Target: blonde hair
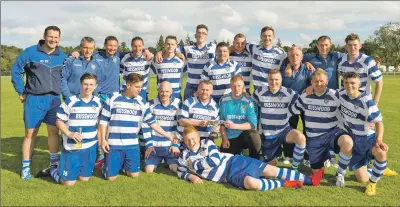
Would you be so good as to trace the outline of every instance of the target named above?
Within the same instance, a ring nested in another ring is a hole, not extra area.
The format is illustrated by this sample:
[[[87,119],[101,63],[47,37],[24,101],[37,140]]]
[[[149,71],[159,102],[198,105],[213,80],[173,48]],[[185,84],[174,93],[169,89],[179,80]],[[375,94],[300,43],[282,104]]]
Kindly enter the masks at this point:
[[[312,78],[314,78],[314,77],[323,75],[327,77],[327,75],[326,71],[321,68],[317,68],[315,72],[312,74]]]

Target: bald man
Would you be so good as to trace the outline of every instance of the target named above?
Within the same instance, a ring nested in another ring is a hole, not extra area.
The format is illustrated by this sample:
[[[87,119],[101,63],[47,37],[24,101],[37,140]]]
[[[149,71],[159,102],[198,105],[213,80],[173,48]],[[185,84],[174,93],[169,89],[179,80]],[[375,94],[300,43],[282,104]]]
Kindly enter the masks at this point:
[[[181,108],[182,103],[180,99],[170,95],[172,95],[173,91],[171,83],[164,81],[160,84],[157,97],[149,101],[151,113],[155,116],[157,123],[167,132],[171,133],[175,133],[177,137],[181,137],[177,131],[178,123],[178,113]],[[146,145],[145,158],[145,172],[148,173],[154,172],[156,167],[164,160],[164,163],[168,166],[170,170],[176,172],[177,166],[177,159],[180,153],[179,148],[179,141],[175,139],[173,143],[167,138],[163,136],[152,130],[151,132],[151,136],[144,134],[146,140],[145,147]]]

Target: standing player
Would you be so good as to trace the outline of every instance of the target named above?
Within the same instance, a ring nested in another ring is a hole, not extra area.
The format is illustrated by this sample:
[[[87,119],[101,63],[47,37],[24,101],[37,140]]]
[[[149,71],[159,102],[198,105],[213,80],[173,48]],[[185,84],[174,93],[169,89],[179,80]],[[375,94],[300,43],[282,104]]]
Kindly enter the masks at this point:
[[[361,83],[360,90],[365,91],[367,95],[371,94],[371,81],[375,82],[375,90],[373,98],[377,106],[379,104],[380,98],[382,92],[383,84],[382,75],[381,71],[377,68],[374,59],[358,51],[363,47],[357,34],[349,34],[345,39],[347,54],[343,55],[339,61],[338,67],[338,71],[342,74],[346,72],[355,72],[359,74]],[[344,81],[342,76],[342,86]]]
[[[174,134],[179,137],[177,129],[178,122],[177,117],[182,104],[179,98],[173,96],[172,84],[166,81],[160,83],[158,91],[158,97],[149,101],[151,113],[154,115],[157,122],[162,128],[165,131],[169,133]],[[167,138],[159,134],[153,129],[150,137],[146,139],[145,168],[145,172],[149,173],[154,172],[156,167],[160,165],[163,159],[168,166],[170,170],[176,172],[177,166],[177,158],[180,152],[179,149],[180,146],[179,143],[173,143]]]
[[[201,139],[209,139],[210,135],[213,130],[212,121],[219,120],[219,105],[210,97],[213,92],[213,86],[210,80],[202,80],[199,84],[197,94],[198,92],[198,97],[191,97],[185,100],[182,106],[181,114],[179,116],[179,129],[181,133],[183,131],[183,127],[190,126],[195,126],[199,132]],[[215,131],[219,131],[219,127],[216,127]]]
[[[61,88],[61,92],[64,100],[68,97],[79,94],[81,92],[80,83],[80,79],[84,73],[88,72],[93,74],[98,75],[99,65],[97,61],[93,60],[93,52],[95,48],[95,40],[91,37],[83,37],[80,44],[81,51],[82,55],[78,58],[70,57],[66,59],[65,67],[62,72]]]
[[[61,31],[57,26],[47,26],[43,36],[44,40],[40,40],[38,44],[27,48],[17,57],[12,67],[12,83],[18,95],[20,100],[24,105],[24,111],[25,135],[22,146],[22,163],[21,178],[27,180],[31,178],[30,166],[36,138],[40,126],[43,121],[47,124],[48,138],[48,145],[50,153],[50,162],[53,164],[58,161],[58,129],[56,126],[56,118],[57,109],[61,103],[60,97],[61,87],[61,73],[66,56],[62,50],[58,47]],[[23,73],[26,73],[26,84],[24,85]]]
[[[262,142],[262,153],[266,163],[273,165],[277,164],[276,158],[280,156],[282,152],[282,145],[285,143],[295,143],[294,153],[292,166],[296,171],[304,155],[306,144],[305,136],[297,130],[290,127],[288,123],[289,115],[289,108],[296,100],[298,96],[293,90],[281,86],[282,81],[282,77],[279,70],[270,70],[268,73],[268,86],[259,87],[253,94],[253,97],[261,109],[260,112],[261,113],[260,117],[259,131]]]
[[[230,83],[231,78],[236,75],[241,74],[241,69],[238,63],[234,61],[229,59],[229,48],[226,42],[222,42],[217,45],[217,58],[212,60],[204,66],[204,68],[201,77],[202,80],[210,80],[213,85],[213,90],[212,97],[218,104],[221,98],[221,97],[231,92]]]
[[[235,35],[233,43],[234,51],[230,51],[230,58],[238,63],[241,69],[241,75],[243,76],[244,80],[245,88],[247,93],[250,93],[250,86],[252,81],[252,77],[251,73],[252,69],[252,58],[250,54],[246,49],[246,38],[243,34],[239,33]]]
[[[184,93],[184,100],[188,99],[188,98],[193,96],[193,94],[197,91],[199,83],[201,79],[201,75],[205,64],[211,61],[215,56],[216,48],[216,44],[212,43],[206,43],[208,35],[208,28],[205,24],[201,24],[196,27],[196,32],[195,37],[197,42],[193,45],[182,46],[177,49],[177,52],[181,52],[186,57],[187,63],[186,67],[187,75],[187,80],[186,87]],[[156,60],[159,64],[162,60],[161,51],[156,56]]]
[[[172,142],[175,138],[175,136],[166,132],[157,124],[153,115],[151,114],[148,103],[144,103],[142,98],[138,97],[144,80],[143,76],[136,73],[131,73],[126,78],[126,88],[122,93],[113,95],[111,98],[106,100],[102,113],[100,123],[100,128],[101,144],[102,149],[105,153],[105,159],[102,170],[105,178],[111,181],[115,180],[120,170],[123,169],[128,176],[133,177],[139,176],[140,162],[140,155],[137,135],[142,123],[146,123],[154,130],[161,135],[168,138]],[[106,133],[108,130],[107,137],[106,141]]]
[[[253,101],[244,94],[245,89],[244,84],[244,79],[241,75],[236,75],[231,78],[230,85],[232,91],[230,94],[223,96],[220,102],[220,119],[225,121],[220,127],[222,138],[220,150],[222,152],[234,154],[241,154],[243,149],[249,148],[249,156],[256,159],[259,159],[259,151],[261,147],[261,141],[258,132],[256,131],[257,125],[257,116],[254,109]]]
[[[88,181],[92,174],[95,165],[98,140],[97,131],[98,119],[101,109],[100,99],[92,94],[97,86],[97,78],[94,74],[86,73],[80,77],[81,93],[67,98],[58,109],[57,118],[58,116],[57,125],[62,132],[63,144],[64,150],[62,151],[59,164],[55,164],[50,167],[39,172],[35,177],[41,177],[50,174],[57,182],[67,186],[71,186],[74,185],[77,179],[84,181]]]
[[[204,179],[220,183],[226,182],[238,188],[252,190],[262,190],[260,191],[272,190],[281,187],[300,188],[304,185],[318,185],[322,176],[321,172],[310,177],[303,174],[289,169],[276,167],[265,163],[259,160],[239,155],[234,155],[227,153],[221,153],[216,146],[211,140],[201,140],[198,131],[194,126],[189,126],[184,128],[183,139],[187,147],[182,153],[178,160],[178,169],[177,174],[179,178],[189,181],[195,184],[202,184]],[[281,180],[269,180],[262,177],[275,177]]]
[[[297,114],[304,113],[305,119],[305,130],[307,134],[307,149],[313,173],[321,169],[323,170],[325,160],[329,159],[330,155],[330,149],[334,149],[336,153],[339,153],[339,168],[336,175],[337,178],[336,183],[337,186],[344,187],[344,176],[347,168],[352,157],[353,139],[338,127],[338,111],[340,104],[337,91],[327,88],[328,81],[327,74],[323,69],[318,68],[312,75],[312,86],[314,93],[310,95],[303,93],[291,107],[290,112]]]
[[[157,80],[158,88],[160,87],[160,83],[164,81],[168,81],[172,86],[173,91],[173,95],[181,100],[181,95],[182,79],[184,71],[184,67],[185,63],[179,58],[175,55],[175,51],[177,47],[177,40],[175,36],[166,36],[165,41],[164,50],[162,55],[164,59],[159,63],[153,61],[151,67],[151,72],[157,75]]]

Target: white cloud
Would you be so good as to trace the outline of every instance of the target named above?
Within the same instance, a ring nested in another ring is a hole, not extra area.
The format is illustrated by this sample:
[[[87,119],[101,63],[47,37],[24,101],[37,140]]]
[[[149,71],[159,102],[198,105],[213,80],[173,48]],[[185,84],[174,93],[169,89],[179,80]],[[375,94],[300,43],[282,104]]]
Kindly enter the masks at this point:
[[[226,41],[229,40],[227,41],[232,42],[235,35],[234,33],[224,28],[219,32],[217,39],[218,42],[222,41]]]
[[[313,39],[312,37],[306,34],[302,33],[299,34],[299,35],[303,40],[311,42]]]
[[[268,11],[262,10],[257,10],[254,14],[259,23],[263,25],[275,25],[278,21],[278,15],[276,13]]]

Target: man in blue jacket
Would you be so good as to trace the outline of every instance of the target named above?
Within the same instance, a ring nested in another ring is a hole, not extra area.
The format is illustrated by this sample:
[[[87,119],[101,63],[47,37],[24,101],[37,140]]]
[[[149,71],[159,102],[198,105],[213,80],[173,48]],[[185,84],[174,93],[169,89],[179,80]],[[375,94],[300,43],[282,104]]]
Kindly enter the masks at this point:
[[[83,37],[81,41],[80,46],[82,56],[78,58],[71,57],[67,58],[64,69],[62,72],[62,76],[61,83],[62,81],[61,89],[61,93],[64,100],[69,97],[79,94],[81,93],[80,80],[81,76],[85,73],[91,73],[99,76],[99,70],[100,66],[99,66],[98,62],[93,60],[93,54],[95,47],[95,40],[91,37]]]
[[[48,26],[44,32],[44,40],[40,40],[38,44],[27,48],[17,57],[12,67],[12,83],[18,95],[20,100],[24,105],[24,111],[25,135],[22,146],[22,165],[21,178],[27,180],[31,178],[30,168],[30,164],[34,147],[35,138],[43,121],[47,124],[48,132],[48,145],[50,153],[50,160],[52,165],[58,161],[58,129],[56,126],[56,118],[57,109],[61,103],[60,99],[61,85],[61,73],[66,56],[62,50],[58,47],[61,31],[57,26]],[[24,72],[26,76],[26,83],[24,86]]]

